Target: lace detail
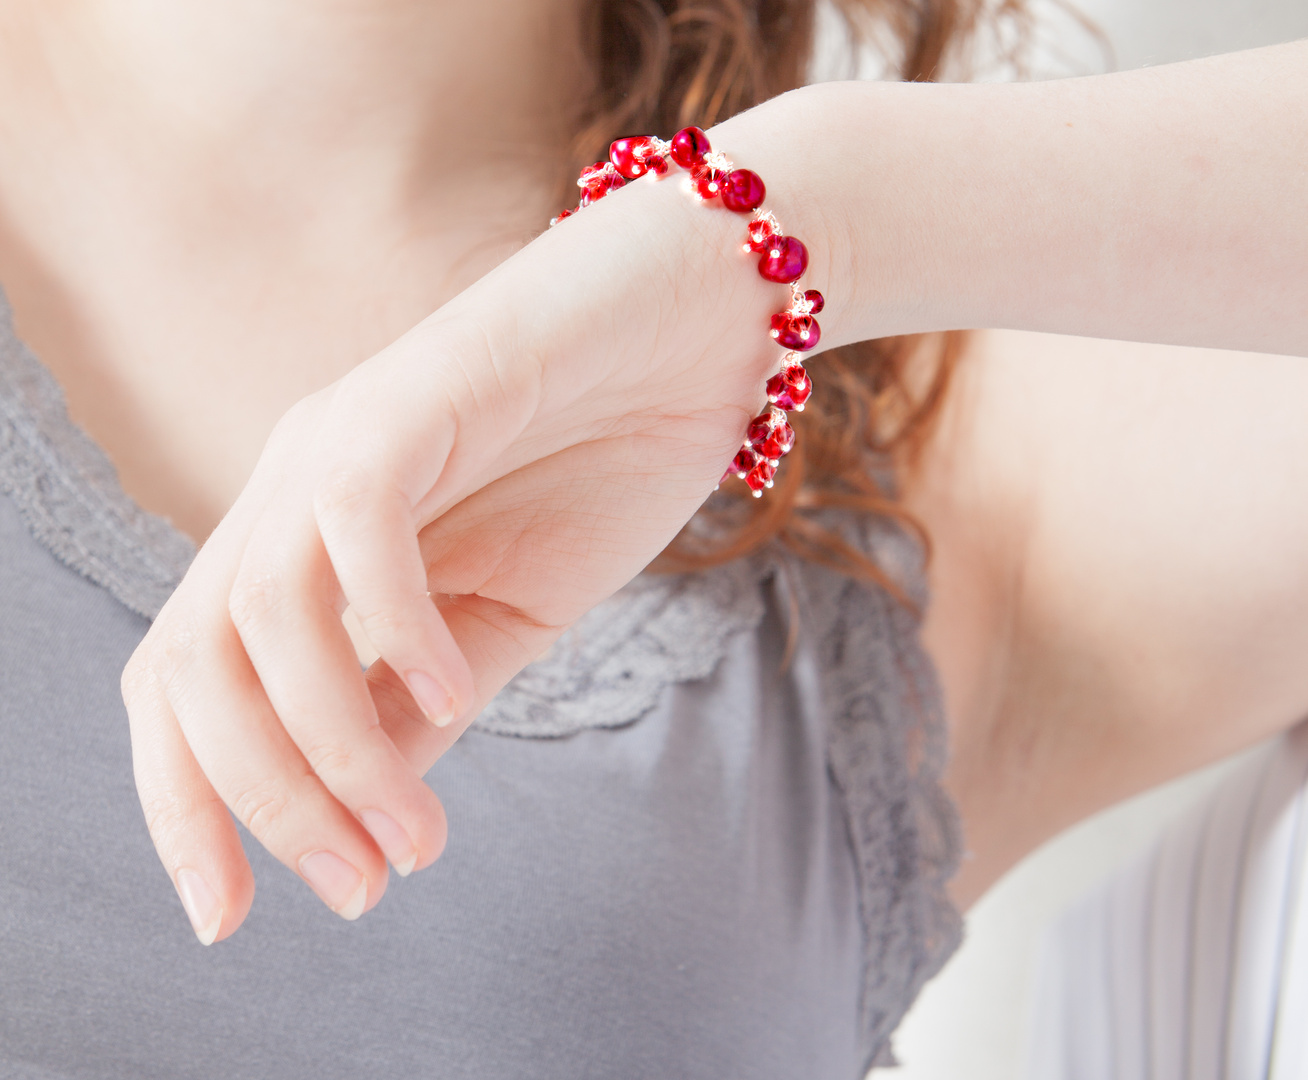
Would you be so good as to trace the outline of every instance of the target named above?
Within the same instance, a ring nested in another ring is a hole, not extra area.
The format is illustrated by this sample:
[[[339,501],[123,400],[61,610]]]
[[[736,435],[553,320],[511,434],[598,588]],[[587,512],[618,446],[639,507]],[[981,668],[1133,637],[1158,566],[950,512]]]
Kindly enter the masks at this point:
[[[737,561],[708,573],[639,577],[584,617],[564,634],[547,655],[520,673],[488,705],[475,725],[496,734],[532,737],[561,737],[589,728],[611,728],[634,722],[654,707],[666,685],[709,676],[721,659],[732,636],[754,629],[763,615],[764,606],[760,585],[771,569],[763,559]]]
[[[829,733],[828,758],[832,778],[842,795],[856,859],[865,954],[861,1014],[868,1068],[894,1063],[889,1038],[925,983],[937,973],[962,940],[962,919],[945,890],[961,859],[962,841],[958,812],[939,784],[948,753],[942,701],[934,669],[918,642],[919,616],[884,592],[822,568],[803,566],[789,577],[797,582],[803,616],[814,632]],[[860,523],[864,535],[854,540],[900,583],[919,609],[926,601],[921,547],[892,523]]]
[[[65,564],[102,586],[132,611],[152,620],[178,583],[195,554],[194,544],[165,520],[142,510],[123,492],[112,464],[96,444],[69,419],[62,390],[53,376],[14,334],[9,303],[0,291],[0,489],[12,497],[32,534]]]

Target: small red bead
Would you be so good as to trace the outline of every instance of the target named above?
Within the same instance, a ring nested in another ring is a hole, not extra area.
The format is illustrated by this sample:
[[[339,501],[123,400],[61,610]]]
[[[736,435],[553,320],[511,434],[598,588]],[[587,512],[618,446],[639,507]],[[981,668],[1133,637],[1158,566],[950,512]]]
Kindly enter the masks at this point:
[[[647,158],[653,141],[647,136],[622,138],[612,143],[610,150],[610,161],[622,176],[629,180],[639,178],[649,169]]]
[[[752,470],[758,463],[760,459],[758,454],[751,448],[747,446],[741,448],[730,464],[728,472],[743,476]]]
[[[702,162],[711,149],[708,137],[702,129],[691,126],[683,129],[675,134],[671,143],[671,156],[676,163],[687,170]]]
[[[747,484],[755,495],[761,495],[762,490],[766,487],[770,487],[777,468],[768,461],[762,460],[747,473],[744,478]]]
[[[805,245],[795,237],[782,236],[772,238],[764,251],[759,264],[759,272],[765,279],[779,283],[786,284],[796,281],[806,270],[808,262],[808,254]]]
[[[789,423],[783,422],[776,430],[772,439],[765,443],[762,449],[772,460],[776,460],[786,455],[793,449],[795,441],[795,432]]]
[[[765,198],[765,187],[761,178],[751,170],[737,169],[727,174],[722,185],[722,197],[724,205],[730,210],[737,212],[750,212],[761,206]]]
[[[810,289],[803,294],[805,299],[810,305],[811,314],[815,315],[819,313],[823,310],[825,302],[823,295],[818,290]]]
[[[752,448],[765,459],[776,461],[788,454],[793,447],[795,439],[795,432],[780,413],[770,409],[752,421],[747,430],[747,438]]]
[[[666,175],[670,168],[667,156],[654,154],[650,156],[646,162],[650,170],[660,176]]]
[[[581,206],[585,206],[600,199],[611,191],[624,186],[627,181],[607,162],[598,162],[593,165],[583,169],[578,183],[582,188]]]
[[[816,346],[820,339],[820,325],[810,316],[791,317],[787,312],[772,316],[771,335],[779,344],[788,349],[806,351]]]
[[[721,194],[724,175],[721,171],[701,164],[693,169],[691,175],[692,186],[699,198],[705,201],[711,200]]]
[[[767,381],[766,390],[770,401],[785,410],[801,410],[812,391],[812,383],[804,368],[800,365],[791,365]]]
[[[755,252],[761,252],[766,248],[770,238],[775,234],[770,222],[764,219],[751,221],[748,227],[748,250]]]

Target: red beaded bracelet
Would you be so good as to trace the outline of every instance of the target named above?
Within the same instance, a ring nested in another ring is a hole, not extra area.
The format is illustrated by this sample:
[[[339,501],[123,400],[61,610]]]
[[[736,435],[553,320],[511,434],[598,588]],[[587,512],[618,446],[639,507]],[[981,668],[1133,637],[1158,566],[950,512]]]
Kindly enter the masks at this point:
[[[800,354],[818,345],[821,329],[814,316],[822,310],[825,298],[816,290],[801,290],[797,283],[808,266],[808,250],[799,239],[784,235],[774,215],[762,208],[766,189],[761,177],[748,169],[738,169],[719,152],[713,152],[705,132],[695,126],[680,130],[669,143],[650,135],[620,139],[611,144],[610,159],[584,168],[577,183],[582,192],[579,206],[561,213],[549,223],[554,226],[619,187],[649,172],[665,176],[673,163],[688,171],[692,190],[704,203],[718,197],[729,210],[752,214],[743,251],[761,254],[758,273],[767,280],[791,286],[791,306],[771,318],[770,336],[787,351],[781,361],[780,370],[765,383],[769,407],[750,422],[743,444],[724,474],[741,476],[756,498],[771,486],[780,460],[792,449],[796,435],[786,418],[786,411],[801,411],[813,388]]]

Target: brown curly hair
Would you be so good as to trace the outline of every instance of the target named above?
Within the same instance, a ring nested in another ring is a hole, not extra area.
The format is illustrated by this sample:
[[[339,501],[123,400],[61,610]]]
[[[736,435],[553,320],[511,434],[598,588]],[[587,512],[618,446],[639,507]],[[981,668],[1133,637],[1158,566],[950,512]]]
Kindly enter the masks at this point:
[[[808,363],[819,389],[802,415],[793,416],[799,437],[767,499],[743,499],[744,485],[723,485],[737,494],[718,503],[719,528],[685,530],[654,565],[665,572],[699,569],[745,555],[774,538],[794,552],[899,592],[875,562],[814,520],[816,512],[836,508],[896,517],[927,539],[895,502],[883,479],[911,463],[929,431],[966,338],[959,332],[878,339],[827,351]],[[664,135],[691,124],[705,128],[808,81],[817,33],[817,0],[592,0],[587,31],[597,76],[596,89],[573,148],[574,166],[605,158],[610,141],[636,132]],[[1009,59],[1014,60],[1030,26],[1024,0],[832,0],[847,32],[851,68],[861,46],[881,56],[887,76],[926,82],[946,69],[961,73],[967,66],[966,51],[980,28],[1007,27]],[[909,380],[909,363],[930,377]]]

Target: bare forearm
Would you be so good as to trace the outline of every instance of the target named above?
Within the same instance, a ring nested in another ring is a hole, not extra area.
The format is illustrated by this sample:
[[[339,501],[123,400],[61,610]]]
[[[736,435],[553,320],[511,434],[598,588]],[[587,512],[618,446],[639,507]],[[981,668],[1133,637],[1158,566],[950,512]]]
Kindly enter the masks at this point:
[[[828,240],[831,307],[823,325],[832,344],[891,333],[985,326],[1308,355],[1308,41],[1130,73],[1016,85],[828,84],[805,88],[731,122],[728,134],[777,159],[768,167],[798,189],[790,214]]]

